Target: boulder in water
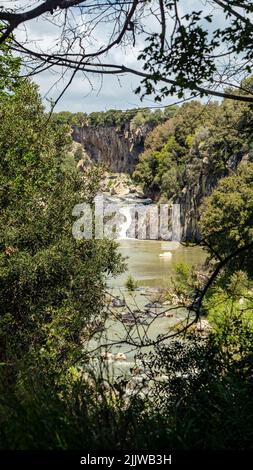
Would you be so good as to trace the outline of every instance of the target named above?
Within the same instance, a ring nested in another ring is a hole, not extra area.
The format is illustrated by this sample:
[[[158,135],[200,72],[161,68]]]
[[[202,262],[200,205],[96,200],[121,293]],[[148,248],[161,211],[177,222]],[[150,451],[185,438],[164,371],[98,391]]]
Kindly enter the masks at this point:
[[[145,308],[147,308],[148,309],[153,307],[153,303],[151,301],[149,304],[148,302],[145,306]]]
[[[166,312],[165,313],[165,317],[170,318],[174,316],[174,313],[170,311]]]
[[[161,303],[156,301],[156,302],[153,303],[152,307],[155,308],[162,308],[162,307]]]
[[[159,257],[164,258],[170,259],[172,257],[172,253],[168,251],[168,252],[163,253],[159,254]]]
[[[125,306],[125,301],[121,299],[118,297],[114,298],[113,298],[112,302],[112,306],[117,308]]]
[[[102,360],[114,360],[114,354],[111,353],[107,351],[103,351],[100,356]]]
[[[126,355],[124,353],[120,352],[116,354],[115,359],[115,360],[120,361],[126,361],[127,359]]]

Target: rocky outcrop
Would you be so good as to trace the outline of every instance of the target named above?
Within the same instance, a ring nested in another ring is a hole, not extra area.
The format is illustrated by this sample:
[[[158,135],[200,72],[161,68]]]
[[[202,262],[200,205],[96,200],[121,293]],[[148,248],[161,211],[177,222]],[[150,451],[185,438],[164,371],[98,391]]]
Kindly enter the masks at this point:
[[[200,231],[198,223],[201,213],[201,205],[205,197],[210,195],[217,185],[219,180],[224,177],[229,175],[234,172],[239,163],[247,163],[248,159],[248,156],[241,153],[233,156],[227,161],[226,168],[223,170],[215,171],[212,165],[207,157],[200,161],[186,167],[184,178],[186,183],[180,195],[176,198],[176,202],[180,204],[181,214],[182,240],[199,241],[201,237]]]
[[[130,174],[122,173],[114,173],[116,174],[109,173],[105,173],[104,177],[101,183],[101,191],[106,194],[111,196],[124,197],[129,196],[139,198],[145,198],[145,195],[142,190],[141,186],[135,184],[131,178]]]
[[[107,168],[114,172],[119,172],[132,173],[135,166],[138,161],[138,157],[144,148],[144,141],[151,128],[150,124],[145,124],[135,129],[131,129],[130,122],[127,122],[119,128],[115,127],[95,127],[84,125],[81,127],[73,126],[72,136],[73,140],[81,144],[92,161],[104,163]]]

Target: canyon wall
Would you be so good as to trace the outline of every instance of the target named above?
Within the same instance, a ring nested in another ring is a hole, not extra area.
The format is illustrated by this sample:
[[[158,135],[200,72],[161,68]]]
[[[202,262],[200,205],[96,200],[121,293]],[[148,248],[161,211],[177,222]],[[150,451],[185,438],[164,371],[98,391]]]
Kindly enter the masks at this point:
[[[119,128],[111,126],[103,127],[102,126],[94,127],[85,125],[81,126],[73,126],[72,136],[73,140],[81,144],[92,161],[97,162],[103,162],[107,168],[114,172],[132,173],[137,162],[139,155],[144,149],[144,140],[148,133],[152,128],[149,124],[145,124],[135,129],[131,129],[130,122],[127,122]]]
[[[201,238],[198,222],[201,214],[201,205],[205,197],[209,196],[215,188],[219,180],[224,177],[234,173],[239,163],[248,163],[248,154],[239,153],[231,157],[227,162],[226,169],[222,171],[217,171],[215,172],[207,157],[199,162],[195,162],[195,165],[190,165],[186,168],[185,175],[187,182],[180,195],[175,198],[175,202],[180,203],[181,210],[182,240],[199,241]],[[198,175],[192,178],[192,174]]]
[[[118,173],[132,173],[138,161],[139,155],[143,152],[145,139],[147,135],[154,127],[149,124],[145,124],[135,129],[131,128],[130,122],[127,122],[119,128],[115,126],[99,126],[95,127],[86,125],[80,126],[73,126],[72,136],[74,141],[80,143],[91,161],[104,163],[107,168],[112,171]],[[210,194],[216,186],[220,178],[228,175],[235,170],[238,164],[243,160],[247,163],[247,155],[239,154],[230,158],[227,162],[226,169],[222,171],[214,171],[213,167],[207,157],[195,161],[186,165],[184,179],[185,185],[181,192],[174,197],[173,202],[180,203],[181,209],[181,214],[182,236],[183,240],[198,241],[201,237],[198,225],[200,214],[200,209],[204,198]]]

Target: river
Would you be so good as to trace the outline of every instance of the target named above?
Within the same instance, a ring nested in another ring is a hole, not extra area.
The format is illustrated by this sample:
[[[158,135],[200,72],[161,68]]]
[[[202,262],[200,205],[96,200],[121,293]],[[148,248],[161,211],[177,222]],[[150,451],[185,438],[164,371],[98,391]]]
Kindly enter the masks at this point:
[[[124,288],[127,277],[130,275],[137,281],[139,286],[149,288],[158,287],[165,288],[171,284],[171,279],[175,271],[176,264],[184,262],[192,266],[196,266],[203,263],[206,258],[206,254],[200,246],[185,246],[179,243],[154,240],[127,240],[119,240],[119,250],[126,259],[127,265],[127,270],[115,279],[111,279],[109,283],[111,288]],[[169,252],[172,256],[165,256]]]
[[[185,320],[186,312],[183,308],[173,311],[173,317],[166,317],[164,314],[169,307],[164,305],[160,308],[149,309],[157,314],[157,318],[150,318],[146,320],[144,314],[142,317],[146,323],[137,326],[124,324],[121,319],[130,312],[147,312],[147,305],[155,297],[160,296],[159,292],[170,286],[177,264],[183,262],[193,266],[201,265],[206,260],[206,254],[200,246],[184,246],[176,242],[172,242],[153,240],[126,240],[118,240],[120,253],[127,258],[127,270],[121,275],[109,280],[108,289],[112,296],[125,300],[125,305],[118,308],[109,307],[119,319],[113,318],[107,321],[106,331],[92,340],[90,344],[90,349],[96,349],[99,344],[103,345],[99,353],[107,351],[115,357],[121,352],[126,358],[121,361],[116,361],[112,358],[105,362],[110,370],[110,375],[122,376],[129,373],[130,369],[136,364],[136,357],[137,349],[122,341],[126,336],[137,341],[144,336],[154,341],[159,334],[165,334],[178,323]],[[128,292],[125,285],[127,279],[130,274],[138,282],[138,288],[132,293]],[[148,352],[152,350],[152,346],[143,347],[141,352]],[[169,252],[171,256],[166,256]]]

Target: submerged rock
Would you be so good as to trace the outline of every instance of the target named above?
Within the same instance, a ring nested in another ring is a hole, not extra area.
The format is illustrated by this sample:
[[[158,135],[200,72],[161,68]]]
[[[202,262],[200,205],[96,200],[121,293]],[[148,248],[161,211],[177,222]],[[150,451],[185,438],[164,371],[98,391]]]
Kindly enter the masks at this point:
[[[112,306],[117,308],[122,307],[126,306],[125,305],[125,301],[117,297],[115,298],[113,298],[112,302]]]
[[[111,353],[107,351],[102,351],[104,352],[101,352],[100,356],[102,360],[114,360],[114,354]]]

